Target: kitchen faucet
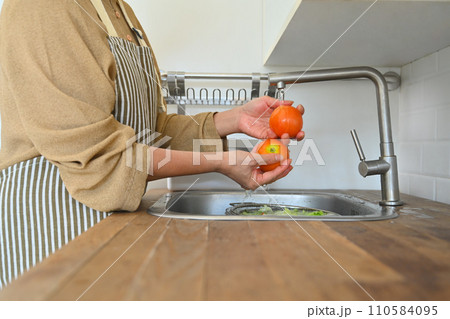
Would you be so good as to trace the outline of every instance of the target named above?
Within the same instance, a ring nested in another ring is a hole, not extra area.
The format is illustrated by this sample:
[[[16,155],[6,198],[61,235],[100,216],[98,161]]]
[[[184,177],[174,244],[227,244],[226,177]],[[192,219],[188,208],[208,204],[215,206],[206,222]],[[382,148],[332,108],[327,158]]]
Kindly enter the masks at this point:
[[[394,151],[392,136],[388,90],[388,85],[384,76],[376,69],[369,67],[350,67],[346,68],[341,68],[281,73],[272,73],[267,76],[271,87],[276,87],[279,92],[283,93],[286,84],[304,83],[347,79],[364,78],[370,79],[374,84],[376,89],[378,116],[378,120],[380,139],[380,158],[377,160],[366,161],[362,148],[355,130],[350,131],[361,161],[359,165],[359,172],[364,177],[371,175],[380,175],[382,199],[379,205],[388,206],[397,206],[403,204],[400,198],[399,190],[397,161]]]
[[[240,89],[236,100],[232,89],[228,90],[223,98],[219,89],[215,89],[209,97],[207,88],[200,88],[200,98],[196,98],[194,88],[186,88],[185,80],[212,80],[251,81],[252,87],[249,97],[254,98],[259,96],[261,81],[269,80],[269,88],[264,94],[284,99],[284,91],[286,84],[365,78],[369,79],[375,84],[377,100],[379,132],[380,136],[380,158],[376,160],[366,161],[355,130],[351,131],[354,142],[361,161],[359,165],[359,172],[364,177],[371,175],[380,175],[382,199],[379,204],[386,206],[397,206],[403,204],[399,194],[397,162],[393,146],[390,115],[388,89],[396,89],[400,84],[400,78],[395,72],[388,72],[384,75],[374,68],[362,66],[356,67],[340,68],[282,73],[272,73],[266,74],[254,73],[250,74],[208,73],[161,72],[161,76],[166,102],[178,105],[177,113],[185,114],[184,105],[198,104],[219,105],[241,105],[248,102],[246,93],[242,100],[239,93],[246,90]],[[232,90],[231,100],[228,93]]]

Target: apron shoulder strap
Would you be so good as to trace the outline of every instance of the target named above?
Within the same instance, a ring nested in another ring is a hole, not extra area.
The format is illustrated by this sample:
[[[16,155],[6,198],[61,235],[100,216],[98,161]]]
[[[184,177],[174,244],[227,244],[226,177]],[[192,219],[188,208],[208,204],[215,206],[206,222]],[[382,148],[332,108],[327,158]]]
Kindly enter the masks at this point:
[[[118,37],[117,31],[115,29],[110,18],[109,17],[103,4],[101,0],[90,0],[93,5],[95,8],[101,20],[106,27],[107,29],[108,35],[116,37]]]
[[[144,47],[149,47],[144,39],[142,31],[134,27],[134,26],[130,18],[129,17],[124,5],[123,0],[118,0],[118,3],[125,18],[125,19],[129,26],[136,34],[139,44]]]

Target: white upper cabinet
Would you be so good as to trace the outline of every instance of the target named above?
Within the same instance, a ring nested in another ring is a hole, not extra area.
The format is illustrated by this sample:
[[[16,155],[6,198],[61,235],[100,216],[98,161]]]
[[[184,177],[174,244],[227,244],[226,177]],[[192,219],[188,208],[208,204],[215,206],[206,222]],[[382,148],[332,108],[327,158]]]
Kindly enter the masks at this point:
[[[450,1],[388,0],[264,0],[264,38],[263,42],[264,64],[268,66],[296,66],[307,67],[315,62],[314,67],[325,67],[365,65],[376,66],[401,66],[450,45]]]

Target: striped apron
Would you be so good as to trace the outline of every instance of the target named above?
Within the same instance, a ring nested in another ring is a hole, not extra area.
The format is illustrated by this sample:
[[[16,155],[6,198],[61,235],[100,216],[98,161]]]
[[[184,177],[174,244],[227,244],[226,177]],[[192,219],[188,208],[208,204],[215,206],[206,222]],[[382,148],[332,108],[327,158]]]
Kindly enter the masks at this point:
[[[1,171],[0,172],[0,290],[15,278],[109,215],[110,213],[98,211],[88,207],[73,198],[66,189],[60,176],[59,169],[42,156],[16,164]],[[100,18],[107,28],[109,46],[115,58],[117,71],[116,86],[116,99],[114,115],[118,121],[133,128],[137,134],[144,131],[155,131],[158,104],[163,106],[158,73],[152,50],[143,40],[141,31],[135,28],[128,16],[121,0],[119,2],[123,15],[130,27],[137,35],[140,46],[118,37],[101,0],[91,0],[98,13]]]

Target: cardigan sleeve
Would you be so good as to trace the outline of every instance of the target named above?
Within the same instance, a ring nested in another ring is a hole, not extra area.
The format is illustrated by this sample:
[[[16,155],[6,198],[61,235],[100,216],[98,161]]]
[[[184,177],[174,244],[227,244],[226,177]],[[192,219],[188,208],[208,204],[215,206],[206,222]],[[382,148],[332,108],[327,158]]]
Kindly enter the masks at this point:
[[[170,140],[166,146],[170,146],[171,149],[187,151],[194,151],[193,141],[197,139],[202,140],[212,140],[207,143],[205,142],[200,151],[218,152],[223,151],[226,147],[226,139],[222,139],[219,135],[214,124],[213,115],[215,114],[211,112],[200,113],[192,116],[185,115],[167,114],[163,112],[158,115],[157,122],[157,126],[156,130],[164,136],[170,137]]]
[[[3,7],[0,28],[0,60],[4,84],[2,101],[8,101],[7,105],[3,105],[6,114],[18,113],[17,122],[9,123],[9,133],[13,134],[15,126],[24,136],[16,136],[17,140],[28,140],[37,153],[42,155],[59,168],[62,179],[70,194],[79,201],[92,208],[102,211],[125,210],[136,210],[145,190],[147,174],[127,165],[125,157],[127,142],[135,134],[133,129],[118,122],[112,114],[115,103],[115,62],[100,22],[94,21],[97,16],[95,11],[88,1],[83,2],[86,8],[82,8],[74,1],[60,1],[34,0],[32,4],[22,0],[6,0]],[[9,138],[2,146],[3,158],[14,155],[14,138]],[[2,121],[10,120],[2,114]],[[133,143],[132,150],[138,146]]]

